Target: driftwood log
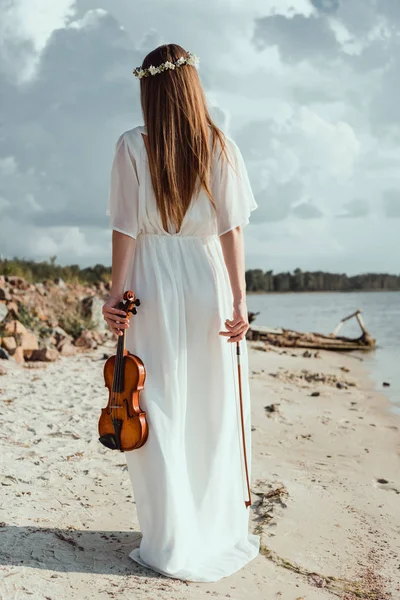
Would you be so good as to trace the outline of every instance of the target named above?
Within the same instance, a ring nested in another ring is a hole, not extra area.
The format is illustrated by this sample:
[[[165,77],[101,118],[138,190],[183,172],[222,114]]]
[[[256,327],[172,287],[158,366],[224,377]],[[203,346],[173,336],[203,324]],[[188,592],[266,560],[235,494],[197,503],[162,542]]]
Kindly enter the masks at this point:
[[[253,341],[259,340],[275,346],[320,349],[339,351],[364,350],[370,350],[375,348],[376,342],[374,338],[369,334],[361,317],[361,311],[357,310],[356,312],[342,319],[338,325],[332,333],[327,335],[318,333],[305,333],[284,329],[273,329],[263,326],[254,325],[250,327],[246,335],[246,339]],[[337,335],[344,322],[354,317],[356,318],[362,331],[361,335],[357,338],[351,338]]]

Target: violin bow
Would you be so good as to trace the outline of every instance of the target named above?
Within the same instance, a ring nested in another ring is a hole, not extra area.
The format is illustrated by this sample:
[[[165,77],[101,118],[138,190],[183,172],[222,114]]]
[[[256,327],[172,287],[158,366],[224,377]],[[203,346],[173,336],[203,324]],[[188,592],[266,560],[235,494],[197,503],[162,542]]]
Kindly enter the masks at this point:
[[[247,484],[248,500],[245,500],[245,505],[247,509],[252,504],[250,486],[248,468],[246,449],[245,431],[244,422],[243,400],[242,395],[242,382],[241,373],[240,350],[240,342],[237,340],[236,345],[237,365],[238,371],[239,395],[240,403],[240,414],[241,418],[242,438],[242,442],[244,459],[246,479]]]

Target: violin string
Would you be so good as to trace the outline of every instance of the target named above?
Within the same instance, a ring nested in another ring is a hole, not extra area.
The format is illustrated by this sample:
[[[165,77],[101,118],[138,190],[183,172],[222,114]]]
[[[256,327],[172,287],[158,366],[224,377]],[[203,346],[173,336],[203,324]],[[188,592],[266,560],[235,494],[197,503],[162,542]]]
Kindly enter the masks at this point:
[[[117,409],[113,406],[120,406],[115,402],[120,400],[120,396],[121,392],[120,388],[122,383],[123,356],[124,339],[126,330],[122,328],[122,335],[119,337],[117,349],[117,353],[114,366],[114,373],[115,383],[112,384],[115,389],[113,398],[114,398],[112,406],[112,415],[110,416],[116,415]],[[125,306],[122,308],[126,308]],[[118,307],[121,308],[121,306]]]
[[[117,350],[114,365],[113,388],[112,400],[111,409],[111,415],[112,421],[116,414],[116,409],[114,408],[116,400],[116,395],[119,389],[120,383],[119,361],[120,351],[120,340],[121,336],[119,336],[117,346]],[[119,308],[121,308],[120,306],[119,304]]]
[[[119,336],[119,351],[118,358],[117,373],[117,377],[116,396],[118,396],[118,403],[119,404],[115,403],[115,406],[119,405],[120,395],[121,391],[122,377],[122,371],[123,363],[122,365],[123,349],[123,344],[125,331],[126,330],[122,329],[122,335]]]

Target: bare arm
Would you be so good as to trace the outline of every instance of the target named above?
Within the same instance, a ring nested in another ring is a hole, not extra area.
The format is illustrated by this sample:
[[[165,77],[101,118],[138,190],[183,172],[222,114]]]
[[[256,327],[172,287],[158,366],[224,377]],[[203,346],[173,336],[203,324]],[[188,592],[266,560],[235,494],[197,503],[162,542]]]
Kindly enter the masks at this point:
[[[112,275],[111,273],[112,282],[109,299],[103,306],[103,315],[111,330],[118,335],[122,335],[122,329],[129,327],[129,322],[124,311],[114,307],[123,299],[125,281],[127,276],[128,270],[134,255],[135,245],[135,239],[132,237],[113,230],[112,233]]]
[[[246,300],[245,261],[243,231],[241,225],[220,236],[220,240],[225,262],[229,276],[233,297],[233,319],[225,321],[226,330],[219,333],[228,337],[228,342],[237,342],[244,338],[249,327]]]
[[[110,295],[115,298],[122,298],[124,291],[124,286],[130,264],[134,256],[135,244],[136,243],[134,238],[114,230],[112,232],[112,283]]]

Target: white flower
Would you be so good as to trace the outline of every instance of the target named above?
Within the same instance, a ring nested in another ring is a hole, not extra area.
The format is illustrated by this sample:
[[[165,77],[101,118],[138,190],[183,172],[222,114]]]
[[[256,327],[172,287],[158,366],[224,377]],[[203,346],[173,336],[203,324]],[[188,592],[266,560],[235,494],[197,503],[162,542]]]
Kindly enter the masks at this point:
[[[190,54],[190,55],[186,62],[187,62],[188,65],[194,66],[198,61],[198,57],[195,55],[194,54]]]
[[[149,75],[155,75],[160,73],[168,69],[173,70],[177,67],[185,65],[194,65],[198,63],[199,59],[196,55],[191,52],[187,52],[187,56],[182,56],[175,61],[176,62],[167,61],[161,64],[157,67],[152,65],[147,69],[143,69],[142,67],[138,67],[133,70],[133,74],[140,79]]]

